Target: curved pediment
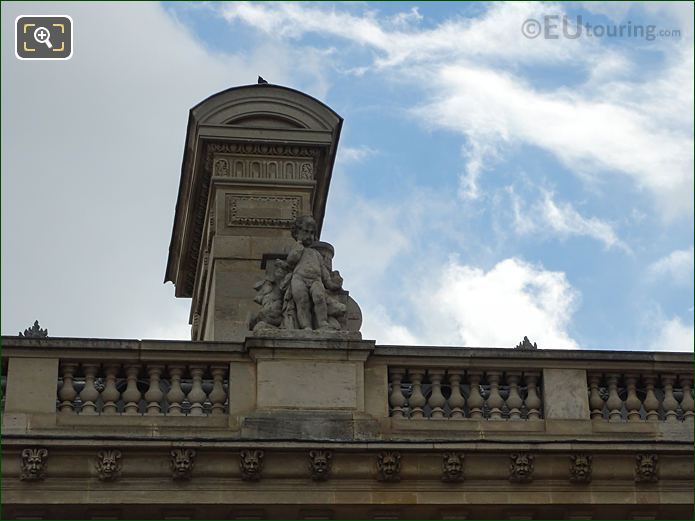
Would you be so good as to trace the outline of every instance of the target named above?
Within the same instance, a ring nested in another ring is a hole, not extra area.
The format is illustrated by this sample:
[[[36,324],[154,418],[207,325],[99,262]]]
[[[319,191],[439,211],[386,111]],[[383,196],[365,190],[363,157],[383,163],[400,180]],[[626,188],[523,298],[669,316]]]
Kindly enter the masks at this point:
[[[237,125],[258,128],[293,128],[311,130],[334,130],[342,120],[333,110],[311,96],[289,88],[272,85],[262,84],[231,88],[211,96],[193,108],[191,112],[194,119],[199,125]]]

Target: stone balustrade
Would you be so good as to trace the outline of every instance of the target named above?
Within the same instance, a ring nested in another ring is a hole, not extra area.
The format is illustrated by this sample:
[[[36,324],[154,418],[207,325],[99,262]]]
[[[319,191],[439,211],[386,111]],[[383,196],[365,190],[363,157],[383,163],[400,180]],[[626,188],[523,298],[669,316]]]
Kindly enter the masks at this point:
[[[4,337],[2,385],[8,384],[3,417],[5,427],[15,431],[76,425],[91,429],[138,425],[145,434],[150,425],[162,426],[157,435],[166,435],[166,428],[180,429],[201,419],[201,428],[228,429],[228,436],[237,437],[247,432],[262,437],[298,437],[309,422],[329,437],[377,436],[380,440],[403,435],[424,437],[428,428],[445,432],[487,430],[500,437],[514,432],[552,433],[570,429],[556,422],[574,422],[574,428],[601,435],[613,428],[654,429],[654,435],[664,435],[659,426],[675,426],[693,422],[693,378],[688,354],[664,353],[490,349],[399,346],[375,346],[372,341],[344,339],[250,337],[244,342],[190,342]]]
[[[215,364],[151,363],[147,364],[129,363],[125,364],[113,363],[60,361],[56,408],[61,414],[104,415],[165,415],[178,416],[185,415],[198,416],[223,414],[227,412],[228,364]]]
[[[541,371],[467,370],[457,368],[389,367],[389,410],[392,418],[426,419],[444,419],[459,420],[463,419],[516,420],[539,420],[543,413],[540,384]]]
[[[693,423],[694,405],[692,390],[693,378],[692,369],[686,373],[659,373],[651,371],[617,372],[588,371],[588,384],[590,412],[592,420],[615,422],[686,422]]]

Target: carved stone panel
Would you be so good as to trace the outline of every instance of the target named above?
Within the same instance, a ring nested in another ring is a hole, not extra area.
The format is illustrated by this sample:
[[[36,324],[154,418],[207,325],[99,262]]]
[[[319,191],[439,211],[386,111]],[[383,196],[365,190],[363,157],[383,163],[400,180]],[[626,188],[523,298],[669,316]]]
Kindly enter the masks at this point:
[[[226,226],[275,227],[290,228],[302,209],[301,196],[273,196],[238,194],[227,193],[225,197]]]
[[[315,148],[285,145],[249,144],[210,144],[208,151],[208,160],[211,165],[213,176],[248,180],[311,181],[315,179],[316,162],[320,154],[319,150]]]

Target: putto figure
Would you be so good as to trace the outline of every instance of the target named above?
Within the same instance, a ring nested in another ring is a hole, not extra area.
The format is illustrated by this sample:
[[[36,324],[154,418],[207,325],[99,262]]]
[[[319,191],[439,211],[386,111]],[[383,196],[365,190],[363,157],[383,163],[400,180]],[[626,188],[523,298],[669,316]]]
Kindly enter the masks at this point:
[[[27,448],[22,451],[21,456],[21,471],[20,480],[25,481],[37,481],[45,479],[46,461],[48,453],[47,449],[43,448]]]
[[[352,327],[354,331],[359,331],[359,325],[348,326],[347,316],[355,317],[354,308],[360,321],[359,310],[343,289],[343,280],[338,271],[333,270],[332,263],[334,248],[329,243],[317,241],[317,225],[312,216],[300,216],[293,224],[292,235],[297,242],[288,254],[286,260],[277,259],[269,262],[266,278],[255,285],[256,293],[255,301],[262,307],[249,321],[249,328],[256,332],[271,332],[278,329],[328,332],[345,331]],[[352,305],[353,312],[348,313],[348,305]]]
[[[291,295],[295,308],[296,328],[307,330],[331,330],[335,329],[328,321],[328,311],[326,289],[335,290],[341,289],[342,280],[335,279],[326,266],[324,257],[319,250],[313,246],[316,241],[317,227],[315,220],[310,216],[303,216],[296,219],[291,235],[297,240],[297,244],[288,254],[287,263],[292,270],[290,282]]]
[[[284,294],[288,286],[290,277],[288,264],[280,259],[272,261],[271,273],[262,281],[258,282],[255,286],[257,294],[253,301],[261,305],[261,309],[251,320],[249,327],[254,331],[259,331],[265,329],[275,329],[281,327],[283,316]]]

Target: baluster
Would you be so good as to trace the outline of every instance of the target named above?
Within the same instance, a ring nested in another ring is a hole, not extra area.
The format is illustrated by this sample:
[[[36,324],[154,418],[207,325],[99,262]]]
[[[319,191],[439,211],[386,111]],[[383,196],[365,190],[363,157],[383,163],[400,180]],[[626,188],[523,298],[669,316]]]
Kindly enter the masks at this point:
[[[224,414],[225,410],[225,404],[227,396],[224,387],[224,377],[228,367],[227,365],[213,365],[211,368],[211,372],[213,379],[213,388],[209,394],[209,398],[212,404],[211,409],[211,415],[217,415]]]
[[[481,419],[483,416],[483,412],[484,400],[480,392],[480,383],[482,376],[482,372],[478,371],[469,371],[468,376],[470,391],[468,401],[470,419]]]
[[[590,392],[589,403],[591,411],[591,419],[603,419],[603,415],[604,401],[599,391],[599,386],[601,379],[601,373],[593,373],[589,375],[590,383]]]
[[[525,402],[527,410],[527,420],[536,420],[540,419],[540,411],[542,404],[538,391],[537,383],[541,373],[536,372],[529,372],[524,374],[524,377],[527,388],[527,394]]]
[[[144,396],[144,397],[147,402],[147,415],[157,415],[161,414],[161,407],[160,403],[164,396],[164,394],[160,387],[160,380],[161,374],[164,369],[162,365],[148,365],[147,369],[149,377],[149,386]]]
[[[126,370],[127,386],[122,395],[122,397],[125,403],[124,410],[124,414],[129,415],[135,415],[139,413],[139,404],[141,397],[141,393],[137,387],[137,378],[139,373],[140,367],[139,365],[127,365]]]
[[[613,373],[607,375],[607,379],[609,394],[606,404],[609,409],[609,421],[613,422],[622,421],[621,410],[624,402],[620,398],[618,392],[618,383],[620,375]]]
[[[450,413],[450,419],[463,419],[464,415],[463,413],[465,404],[465,400],[462,394],[460,384],[463,371],[454,369],[448,371],[451,394],[449,399]]]
[[[408,371],[412,385],[412,392],[409,400],[409,404],[411,408],[411,418],[418,419],[424,418],[424,412],[423,408],[427,402],[422,392],[422,382],[425,373],[424,369],[410,369]]]
[[[203,404],[207,396],[202,387],[202,378],[205,371],[205,366],[193,365],[189,367],[192,380],[192,387],[187,396],[187,398],[191,405],[190,411],[190,415],[195,416],[200,416],[204,415]]]
[[[114,364],[105,366],[105,387],[101,394],[103,403],[102,414],[110,415],[118,413],[118,407],[117,403],[120,397],[120,393],[117,389],[117,377],[120,367],[119,365],[112,365]]]
[[[681,408],[683,412],[683,421],[692,423],[694,415],[693,408],[694,410],[694,401],[691,393],[693,377],[687,374],[681,374],[679,378],[683,393],[683,397],[681,401]]]
[[[432,387],[429,402],[428,402],[431,409],[431,419],[439,419],[444,418],[444,411],[443,406],[447,403],[441,391],[441,384],[444,374],[444,370],[440,369],[430,369],[428,372]]]
[[[521,409],[523,402],[519,393],[518,384],[521,376],[521,372],[511,372],[507,374],[507,383],[509,387],[509,395],[507,401],[507,405],[509,408],[509,420],[517,420],[521,419]]]
[[[85,383],[83,388],[79,395],[82,402],[81,414],[92,415],[97,413],[96,402],[99,396],[99,393],[95,386],[95,379],[99,368],[99,364],[83,364],[83,368],[85,376]]]
[[[498,420],[502,419],[502,413],[501,409],[505,402],[499,392],[499,383],[502,373],[495,371],[487,372],[487,379],[490,386],[490,394],[487,401],[488,405],[490,408],[490,420]]]
[[[391,409],[391,416],[395,418],[405,418],[404,409],[406,399],[402,391],[401,385],[403,376],[405,375],[405,369],[401,368],[395,368],[390,370],[391,380],[391,393],[389,397],[389,402]]]
[[[647,421],[659,421],[659,401],[656,397],[654,390],[654,386],[656,378],[653,375],[643,376],[647,391],[645,399],[643,403],[647,417]]]
[[[678,422],[677,414],[678,402],[675,398],[673,392],[673,385],[676,378],[674,374],[665,374],[661,376],[661,381],[664,387],[664,398],[662,404],[664,410],[666,422]]]
[[[182,402],[186,398],[181,386],[181,380],[185,366],[175,365],[169,367],[169,373],[171,388],[167,394],[168,410],[169,415],[177,416],[182,414]]]
[[[73,379],[77,364],[71,363],[65,363],[61,365],[62,370],[63,384],[58,394],[60,401],[61,399],[60,408],[60,413],[67,413],[74,412],[74,401],[78,395],[73,384]]]
[[[640,410],[642,404],[636,393],[636,386],[638,378],[638,375],[632,374],[625,374],[625,380],[627,391],[627,397],[625,401],[625,405],[628,411],[628,422],[641,421]]]

